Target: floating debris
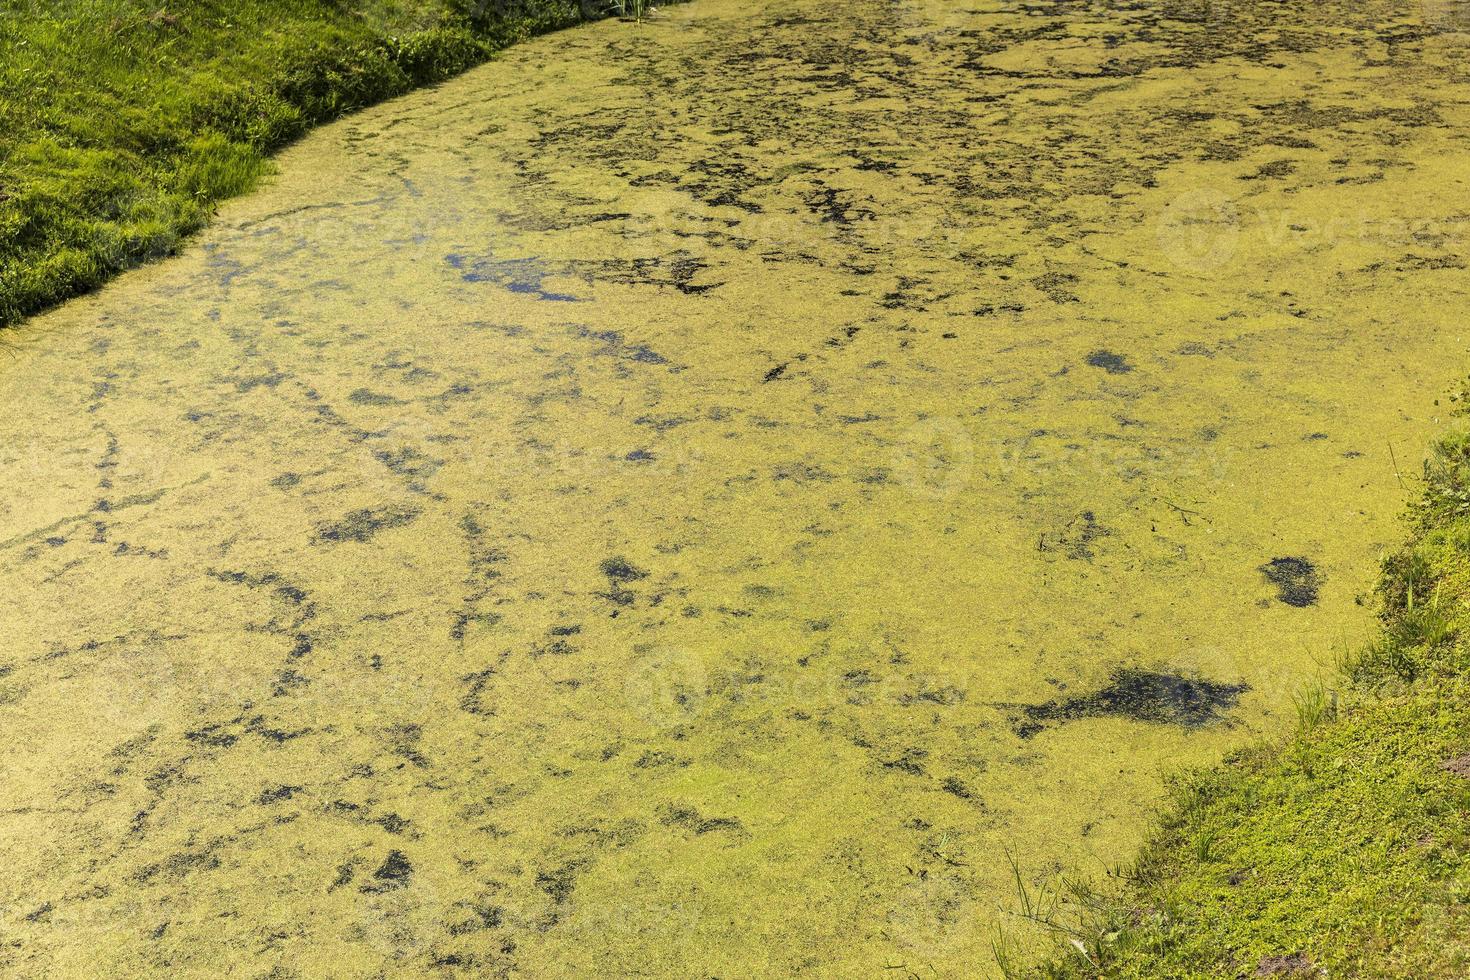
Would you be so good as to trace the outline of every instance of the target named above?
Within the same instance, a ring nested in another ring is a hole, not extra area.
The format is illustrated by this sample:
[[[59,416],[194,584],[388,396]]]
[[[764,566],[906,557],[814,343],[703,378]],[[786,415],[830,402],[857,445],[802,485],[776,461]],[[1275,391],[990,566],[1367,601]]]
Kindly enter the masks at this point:
[[[1323,577],[1311,561],[1302,557],[1275,557],[1259,569],[1269,582],[1277,587],[1279,601],[1294,607],[1307,607],[1317,603]]]
[[[1250,689],[1245,683],[1233,684],[1194,679],[1180,675],[1126,668],[1116,671],[1110,685],[1091,694],[1024,707],[1023,712],[1027,720],[1016,727],[1017,735],[1028,738],[1040,731],[1046,722],[1062,722],[1094,717],[1124,717],[1147,722],[1172,724],[1191,729],[1221,720],[1222,712],[1236,707],[1240,694]]]
[[[1125,356],[1105,350],[1097,350],[1089,354],[1086,359],[1086,363],[1090,366],[1100,368],[1111,374],[1119,374],[1131,372],[1134,368]]]

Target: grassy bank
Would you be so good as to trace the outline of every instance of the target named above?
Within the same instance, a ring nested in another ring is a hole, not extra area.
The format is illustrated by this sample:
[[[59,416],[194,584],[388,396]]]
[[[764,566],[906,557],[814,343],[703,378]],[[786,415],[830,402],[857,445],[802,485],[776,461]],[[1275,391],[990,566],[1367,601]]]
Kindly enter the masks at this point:
[[[1346,659],[1337,689],[1314,687],[1297,696],[1299,730],[1283,744],[1255,746],[1216,768],[1180,778],[1160,831],[1115,891],[1063,884],[1047,901],[1032,898],[1031,915],[1060,933],[1064,952],[1046,971],[1052,977],[1334,976],[1465,977],[1470,971],[1470,642],[1470,436],[1443,438],[1426,464],[1423,497],[1412,510],[1410,543],[1385,562],[1378,591],[1383,615],[1379,637],[1366,649]]]
[[[517,40],[614,11],[621,5],[607,0],[173,0],[0,0],[0,327],[96,286],[121,270],[176,250],[182,237],[202,226],[217,201],[244,191],[266,170],[266,156],[317,123],[463,71]]]

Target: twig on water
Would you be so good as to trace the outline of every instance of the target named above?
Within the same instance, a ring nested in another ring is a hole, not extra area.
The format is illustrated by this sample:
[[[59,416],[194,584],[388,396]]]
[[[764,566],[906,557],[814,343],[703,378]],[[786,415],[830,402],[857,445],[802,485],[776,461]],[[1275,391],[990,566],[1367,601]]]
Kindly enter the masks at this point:
[[[1207,516],[1200,512],[1183,507],[1161,497],[1156,497],[1155,499],[1176,511],[1179,515],[1186,526],[1192,526],[1192,522],[1189,519],[1189,515],[1195,516],[1208,523],[1212,523]]]

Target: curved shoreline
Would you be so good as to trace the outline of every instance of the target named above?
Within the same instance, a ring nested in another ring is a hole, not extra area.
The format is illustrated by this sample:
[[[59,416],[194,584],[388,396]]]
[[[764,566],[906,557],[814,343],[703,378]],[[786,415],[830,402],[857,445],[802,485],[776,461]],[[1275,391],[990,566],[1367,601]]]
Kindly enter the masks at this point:
[[[1294,699],[1299,724],[1293,735],[1235,751],[1222,764],[1180,774],[1157,826],[1132,867],[1100,891],[1081,881],[1060,884],[1044,926],[1063,937],[1057,956],[1040,971],[1048,977],[1319,976],[1463,977],[1470,966],[1470,931],[1463,909],[1470,873],[1470,644],[1470,433],[1462,427],[1436,441],[1424,466],[1423,490],[1408,510],[1408,541],[1384,561],[1375,596],[1381,608],[1377,638],[1342,659],[1335,682],[1307,686]]]
[[[0,35],[0,55],[15,62],[0,80],[17,94],[0,172],[0,229],[6,233],[0,264],[0,330],[93,290],[129,269],[172,255],[211,220],[216,205],[250,191],[273,167],[272,156],[314,128],[392,98],[453,78],[523,40],[612,16],[615,4],[596,0],[438,0],[413,14],[295,6],[284,0],[214,10],[205,2],[181,12],[135,13],[121,0],[110,23],[96,6],[84,16],[65,7],[25,11],[27,0],[8,0],[7,32]]]

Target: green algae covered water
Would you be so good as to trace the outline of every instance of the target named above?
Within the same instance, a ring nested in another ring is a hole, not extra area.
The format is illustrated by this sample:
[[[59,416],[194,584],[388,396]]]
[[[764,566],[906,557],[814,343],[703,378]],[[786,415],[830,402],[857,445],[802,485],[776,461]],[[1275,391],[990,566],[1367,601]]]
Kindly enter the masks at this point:
[[[1011,859],[1032,882],[1125,863],[1144,835],[1164,774],[1293,723],[1290,693],[1368,631],[1368,590],[1448,383],[1464,366],[1470,176],[1470,16],[1457,4],[695,2],[638,25],[609,22],[528,43],[458,81],[354,116],[289,150],[272,187],[232,205],[189,251],[9,333],[0,367],[0,767],[0,971],[9,976],[979,976],[994,971],[992,943],[1033,950],[1039,939],[1017,915]]]

